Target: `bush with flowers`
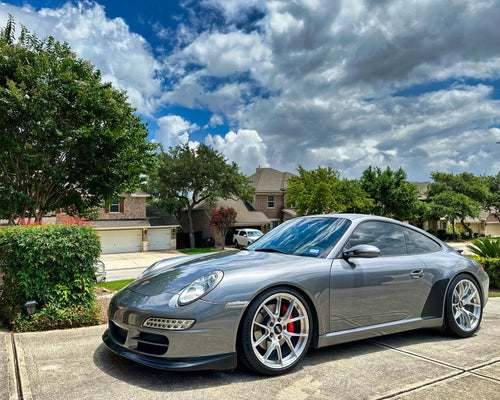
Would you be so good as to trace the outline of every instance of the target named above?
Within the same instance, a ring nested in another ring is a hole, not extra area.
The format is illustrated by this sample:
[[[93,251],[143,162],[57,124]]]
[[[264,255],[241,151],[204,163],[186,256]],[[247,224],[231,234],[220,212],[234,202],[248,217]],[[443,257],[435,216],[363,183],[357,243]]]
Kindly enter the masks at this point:
[[[224,249],[225,238],[230,229],[234,226],[236,219],[237,214],[233,207],[227,207],[221,206],[212,211],[212,215],[211,217],[210,224],[214,226],[221,233],[222,237],[221,245],[221,249]]]

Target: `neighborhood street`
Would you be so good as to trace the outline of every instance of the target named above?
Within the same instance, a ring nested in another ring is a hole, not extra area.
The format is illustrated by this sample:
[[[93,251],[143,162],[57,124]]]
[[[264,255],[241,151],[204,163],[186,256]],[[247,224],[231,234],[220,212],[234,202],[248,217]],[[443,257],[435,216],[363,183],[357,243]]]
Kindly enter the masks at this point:
[[[269,378],[258,376],[237,368],[235,372],[217,372],[179,373],[154,370],[126,360],[113,354],[102,344],[101,337],[106,325],[68,330],[17,334],[0,331],[0,400],[32,399],[36,400],[97,399],[226,399],[371,399],[441,399],[449,398],[495,400],[500,392],[500,298],[490,298],[485,310],[481,330],[470,339],[454,339],[430,330],[416,331],[341,345],[310,351],[301,365],[290,374]]]

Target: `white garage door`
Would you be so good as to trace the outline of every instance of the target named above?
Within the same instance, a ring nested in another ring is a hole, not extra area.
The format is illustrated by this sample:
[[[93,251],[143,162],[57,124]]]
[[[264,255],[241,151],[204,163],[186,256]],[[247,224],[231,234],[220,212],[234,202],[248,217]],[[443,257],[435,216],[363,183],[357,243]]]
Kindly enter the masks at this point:
[[[98,231],[101,238],[102,253],[106,254],[132,252],[140,252],[142,245],[142,229],[132,229],[130,230],[100,231]]]
[[[148,250],[167,250],[171,249],[171,228],[161,228],[159,229],[148,229]]]

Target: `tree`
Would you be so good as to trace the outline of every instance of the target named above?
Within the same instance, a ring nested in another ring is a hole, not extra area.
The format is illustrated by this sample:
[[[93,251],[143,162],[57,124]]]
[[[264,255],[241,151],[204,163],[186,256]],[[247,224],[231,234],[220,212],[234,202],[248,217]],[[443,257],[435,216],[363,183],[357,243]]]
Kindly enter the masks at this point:
[[[432,172],[431,175],[433,182],[429,185],[428,198],[431,202],[431,207],[427,215],[434,218],[439,217],[445,218],[452,223],[454,234],[454,238],[456,238],[454,226],[454,220],[459,219],[461,224],[471,237],[473,232],[465,222],[466,217],[475,218],[479,216],[479,212],[491,195],[487,187],[483,178],[474,175],[466,172],[456,175],[452,173],[438,172]]]
[[[482,177],[483,180],[490,193],[484,205],[484,210],[489,212],[493,214],[497,219],[500,223],[500,172],[493,176],[486,176]]]
[[[195,206],[205,201],[210,202],[218,198],[226,199],[231,198],[239,198],[250,201],[255,190],[250,186],[250,180],[240,173],[236,163],[228,163],[226,159],[222,154],[208,146],[201,144],[192,149],[187,142],[186,144],[169,148],[168,154],[162,151],[158,158],[157,170],[151,174],[153,178],[149,180],[152,185],[157,185],[155,190],[160,199],[176,199],[182,203],[188,215],[190,240],[190,246],[194,248],[194,234],[192,213]]]
[[[0,215],[12,222],[15,217],[34,217],[38,222],[46,212],[71,206],[81,214],[110,200],[123,192],[130,192],[136,188],[151,159],[150,154],[157,147],[147,140],[148,133],[147,129],[128,102],[125,93],[115,90],[110,83],[101,83],[101,75],[90,63],[77,57],[66,43],[62,44],[50,37],[40,40],[23,27],[15,44],[14,39],[15,22],[10,18],[5,29],[0,30],[0,147]]]
[[[226,236],[230,230],[234,225],[236,220],[237,212],[231,207],[225,208],[223,205],[218,208],[213,210],[211,219],[210,224],[214,226],[221,233],[222,239],[221,245],[221,249],[224,249],[225,245],[225,240]]]
[[[401,220],[418,218],[423,211],[424,207],[418,199],[418,190],[416,186],[406,181],[407,177],[405,171],[401,168],[393,172],[388,166],[384,172],[378,167],[374,168],[370,165],[362,174],[360,181],[361,187],[373,201],[373,206],[367,209],[366,211],[373,214],[397,219]]]
[[[298,216],[327,213],[355,211],[362,209],[371,203],[361,188],[356,180],[341,179],[338,172],[329,167],[325,168],[319,167],[315,170],[308,171],[299,165],[297,169],[299,174],[298,176],[292,176],[288,181],[288,187],[286,193],[286,200],[287,206],[295,208]]]

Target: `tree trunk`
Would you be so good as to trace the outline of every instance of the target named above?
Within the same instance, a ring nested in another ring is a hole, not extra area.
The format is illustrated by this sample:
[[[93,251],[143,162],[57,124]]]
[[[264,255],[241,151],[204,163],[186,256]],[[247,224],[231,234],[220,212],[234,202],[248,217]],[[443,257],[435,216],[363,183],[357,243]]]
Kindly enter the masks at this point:
[[[456,235],[455,226],[455,222],[453,219],[452,223],[453,235],[453,240],[457,241],[455,240],[457,240]]]
[[[194,248],[195,246],[195,241],[193,224],[192,211],[192,206],[190,205],[188,205],[188,212],[189,230],[189,234],[190,248]]]
[[[472,239],[473,235],[473,232],[471,228],[465,224],[464,219],[461,219],[460,221],[462,226],[466,229],[468,233],[470,238]]]

